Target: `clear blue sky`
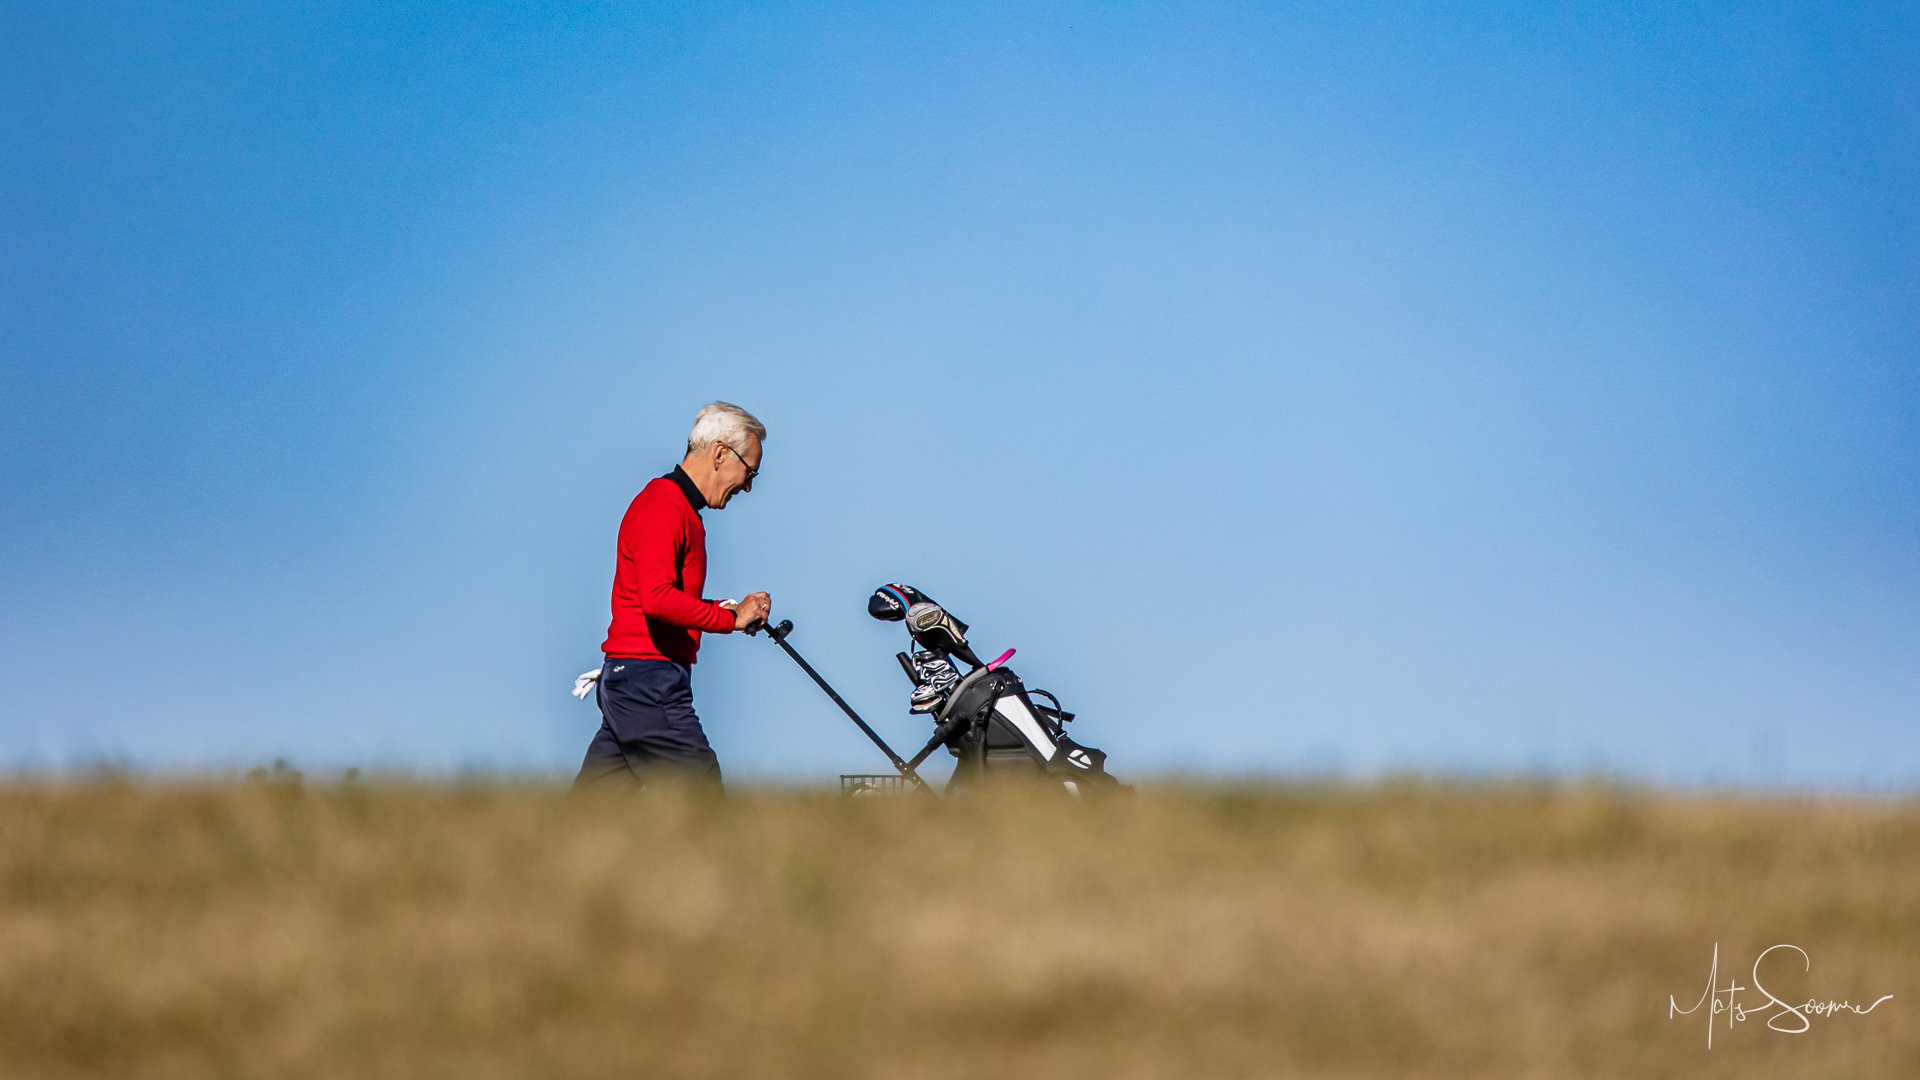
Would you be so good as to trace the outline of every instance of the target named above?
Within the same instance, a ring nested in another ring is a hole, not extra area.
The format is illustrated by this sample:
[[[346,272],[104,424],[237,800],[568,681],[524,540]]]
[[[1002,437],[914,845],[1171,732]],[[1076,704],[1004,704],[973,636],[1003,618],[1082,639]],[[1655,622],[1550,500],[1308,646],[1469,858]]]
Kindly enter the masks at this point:
[[[746,405],[770,425],[763,481],[709,521],[714,596],[768,588],[803,651],[896,743],[919,741],[892,653],[904,635],[863,615],[874,584],[913,581],[967,619],[984,651],[1017,645],[1028,681],[1058,691],[1119,773],[1609,772],[1642,780],[1882,789],[1920,784],[1920,24],[1913,5],[1211,5],[268,5],[7,5],[0,36],[0,771],[67,769],[103,760],[162,770],[239,768],[281,756],[308,768],[572,770],[598,718],[565,691],[599,657],[616,524],[634,490],[675,463],[694,410],[716,397]],[[719,637],[704,649],[695,691],[731,773],[821,780],[879,759],[774,647]]]

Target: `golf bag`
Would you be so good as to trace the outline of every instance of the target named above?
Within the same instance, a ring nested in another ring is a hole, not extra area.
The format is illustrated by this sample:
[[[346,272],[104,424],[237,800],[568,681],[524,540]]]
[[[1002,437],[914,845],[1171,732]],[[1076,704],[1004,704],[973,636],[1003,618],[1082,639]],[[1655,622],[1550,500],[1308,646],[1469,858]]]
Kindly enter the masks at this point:
[[[1051,692],[1028,688],[1007,664],[1016,650],[1010,649],[993,661],[982,663],[967,642],[967,626],[914,587],[892,582],[877,589],[869,598],[868,613],[879,620],[905,623],[913,648],[895,655],[913,685],[909,711],[930,716],[936,727],[927,747],[902,770],[908,774],[933,750],[944,747],[958,760],[947,790],[962,790],[985,783],[1023,779],[1057,782],[1076,795],[1119,785],[1105,770],[1105,752],[1069,738],[1064,727],[1075,719]],[[964,675],[953,665],[956,660],[971,668]]]

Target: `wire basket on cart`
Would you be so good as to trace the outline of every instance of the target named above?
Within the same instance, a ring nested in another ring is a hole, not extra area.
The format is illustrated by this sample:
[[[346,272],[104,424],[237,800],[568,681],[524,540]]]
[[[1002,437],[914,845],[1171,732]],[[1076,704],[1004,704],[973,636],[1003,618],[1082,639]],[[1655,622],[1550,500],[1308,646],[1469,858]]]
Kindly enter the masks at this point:
[[[905,793],[909,786],[905,776],[897,773],[884,774],[840,774],[840,793],[847,797]]]

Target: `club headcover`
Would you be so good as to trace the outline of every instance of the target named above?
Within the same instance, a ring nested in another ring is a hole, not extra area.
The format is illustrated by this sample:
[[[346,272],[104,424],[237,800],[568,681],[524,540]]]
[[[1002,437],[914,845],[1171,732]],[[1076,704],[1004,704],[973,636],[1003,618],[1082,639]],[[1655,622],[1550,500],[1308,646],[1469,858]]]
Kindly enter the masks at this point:
[[[868,608],[870,616],[883,621],[900,621],[904,619],[909,608],[916,603],[929,602],[927,597],[912,587],[897,583],[890,583],[875,590],[869,599]]]

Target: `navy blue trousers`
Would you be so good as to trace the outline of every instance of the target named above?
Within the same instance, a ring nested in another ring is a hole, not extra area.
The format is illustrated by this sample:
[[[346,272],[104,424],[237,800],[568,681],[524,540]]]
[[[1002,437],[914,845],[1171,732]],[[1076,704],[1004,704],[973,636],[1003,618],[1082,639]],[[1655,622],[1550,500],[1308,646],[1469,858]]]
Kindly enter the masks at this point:
[[[662,779],[720,788],[722,771],[693,707],[689,668],[668,661],[607,658],[596,690],[603,721],[589,746],[573,787],[636,784],[644,787]]]

